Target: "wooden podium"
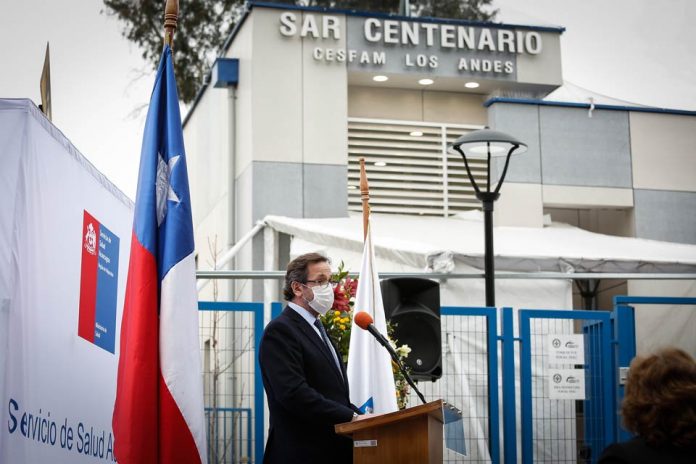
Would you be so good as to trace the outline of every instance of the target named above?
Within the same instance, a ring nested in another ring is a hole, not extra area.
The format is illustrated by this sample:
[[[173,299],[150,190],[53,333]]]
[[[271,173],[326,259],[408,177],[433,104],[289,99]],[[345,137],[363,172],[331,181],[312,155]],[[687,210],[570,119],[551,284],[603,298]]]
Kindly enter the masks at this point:
[[[443,457],[443,400],[432,402],[392,413],[372,417],[368,419],[334,425],[336,433],[351,437],[354,443],[353,464],[404,464],[408,463],[419,464],[429,464],[442,463]]]

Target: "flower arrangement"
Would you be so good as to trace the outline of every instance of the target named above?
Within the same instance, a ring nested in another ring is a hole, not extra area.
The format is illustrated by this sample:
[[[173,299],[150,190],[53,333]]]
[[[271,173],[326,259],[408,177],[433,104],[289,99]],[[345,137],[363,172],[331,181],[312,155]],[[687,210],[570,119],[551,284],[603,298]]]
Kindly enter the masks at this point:
[[[410,390],[410,386],[406,380],[406,378],[396,364],[392,360],[392,370],[394,375],[397,399],[397,404],[400,410],[408,407],[408,397]],[[388,339],[393,348],[398,356],[401,363],[407,372],[411,370],[409,368],[405,363],[405,361],[412,349],[406,344],[398,346],[396,340],[392,337],[393,327],[389,322],[388,327]]]
[[[359,280],[351,278],[342,261],[336,273],[332,274],[332,280],[336,285],[334,289],[334,302],[332,308],[321,319],[327,333],[336,344],[344,362],[347,363],[352,323],[354,301]],[[403,410],[408,404],[408,395],[411,388],[396,364],[392,360],[392,368],[395,383],[398,407]],[[387,323],[387,337],[403,365],[411,350],[407,345],[398,346],[398,342],[393,336],[394,328],[392,324]]]

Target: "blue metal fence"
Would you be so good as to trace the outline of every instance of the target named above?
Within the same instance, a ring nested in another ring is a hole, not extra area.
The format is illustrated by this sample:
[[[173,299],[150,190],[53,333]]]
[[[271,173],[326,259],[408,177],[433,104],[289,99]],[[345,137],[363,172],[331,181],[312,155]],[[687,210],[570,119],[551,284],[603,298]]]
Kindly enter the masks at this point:
[[[485,364],[486,378],[472,382],[469,399],[458,398],[462,402],[485,403],[477,417],[469,417],[470,422],[484,423],[486,446],[492,463],[501,462],[500,440],[503,440],[503,463],[516,463],[519,455],[523,463],[538,462],[533,453],[547,439],[562,452],[579,443],[589,445],[592,453],[587,456],[588,462],[594,462],[603,448],[618,437],[623,437],[616,415],[623,393],[618,381],[617,366],[627,365],[635,354],[635,340],[632,309],[628,305],[637,299],[617,299],[615,311],[519,310],[519,336],[515,332],[515,318],[512,308],[502,308],[500,328],[496,308],[442,307],[443,332],[454,333],[464,339],[475,337],[477,353],[453,353],[470,361]],[[248,462],[261,462],[264,445],[264,396],[257,355],[262,332],[264,307],[262,303],[241,303],[199,302],[201,313],[244,314],[246,318],[241,325],[250,332],[253,348],[247,355],[251,356],[249,374],[253,376],[253,394],[248,405],[218,405],[215,409],[208,403],[207,416],[214,414],[217,419],[209,421],[209,427],[218,427],[214,436],[230,437],[234,444],[209,441],[209,446],[218,447],[215,456],[248,455]],[[582,331],[585,336],[586,401],[562,403],[555,418],[549,416],[548,398],[533,393],[544,377],[534,372],[534,362],[544,356],[539,344],[544,332],[532,330],[539,321],[550,324],[560,324],[571,332]],[[534,436],[541,420],[562,420],[571,425],[563,436]],[[437,383],[421,385],[427,397],[441,397],[448,400],[445,393],[453,391],[444,375]],[[696,304],[696,299],[658,299],[653,304]],[[282,303],[271,303],[271,318],[277,317],[283,309]],[[464,460],[487,462],[488,457],[469,454]],[[502,374],[502,411],[499,395],[499,374]],[[586,422],[575,428],[575,421],[584,415]],[[519,364],[516,366],[516,344],[519,344]],[[574,456],[573,462],[583,462],[582,455]],[[235,453],[225,453],[225,448],[231,446]],[[519,392],[515,387],[516,380],[520,382]],[[519,415],[517,409],[518,393],[520,404]],[[236,419],[236,429],[229,428]],[[640,300],[640,304],[650,304],[647,300]],[[518,430],[521,434],[518,448]],[[447,340],[443,336],[443,349]],[[461,462],[458,458],[448,462]],[[231,430],[238,436],[231,437]]]
[[[504,462],[507,464],[517,464],[517,415],[515,383],[516,379],[515,358],[515,343],[520,340],[515,336],[514,331],[513,308],[502,308],[501,336],[499,338],[501,342],[502,377],[503,386],[502,390],[503,400],[503,404],[502,408],[503,416]]]
[[[248,408],[217,408],[205,407],[205,416],[207,427],[207,444],[210,463],[233,463],[241,461],[237,456],[252,456],[252,410]]]
[[[215,433],[209,448],[209,457],[213,457],[216,463],[239,462],[262,463],[264,446],[264,395],[257,354],[264,325],[264,303],[199,301],[199,311],[201,315],[201,330],[206,336],[208,342],[212,340],[212,347],[205,345],[204,363],[212,351],[222,358],[223,365],[219,366],[217,360],[211,360],[215,367],[203,365],[204,386],[212,381],[205,376],[214,378],[215,381],[229,372],[237,372],[238,375],[228,375],[220,390],[208,388],[205,396],[206,407],[209,408],[206,414],[210,418],[212,416],[218,420],[209,422],[208,437],[211,437],[212,432],[219,432],[220,423],[223,429],[222,439],[217,439],[220,434]],[[239,428],[239,437],[229,436],[226,417],[246,420],[246,427]],[[248,454],[241,456],[227,451],[233,448],[236,452],[245,451]],[[237,391],[237,394],[229,395],[226,390]],[[251,391],[244,390],[249,384]],[[247,443],[246,450],[242,443]],[[235,320],[234,315],[241,316]]]

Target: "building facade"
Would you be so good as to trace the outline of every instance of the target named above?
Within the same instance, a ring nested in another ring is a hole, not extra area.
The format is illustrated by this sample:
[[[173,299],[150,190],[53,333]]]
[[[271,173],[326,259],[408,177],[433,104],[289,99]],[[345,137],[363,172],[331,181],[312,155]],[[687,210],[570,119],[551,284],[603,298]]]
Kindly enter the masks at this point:
[[[358,159],[366,158],[373,213],[447,217],[479,207],[460,157],[448,153],[447,145],[466,132],[487,127],[509,133],[529,146],[527,152],[512,158],[495,210],[495,225],[541,228],[550,221],[563,222],[599,233],[696,244],[696,112],[640,107],[591,96],[569,101],[562,97],[561,28],[469,22],[445,19],[411,18],[347,11],[252,3],[238,24],[184,122],[199,269],[207,269],[268,214],[305,218],[343,217],[360,209]],[[252,411],[254,355],[250,347],[252,320],[240,312],[201,315],[206,403],[210,410]],[[257,233],[228,266],[240,270],[283,269],[290,252],[290,237],[280,234],[275,240]],[[601,281],[598,307],[609,308],[612,294],[696,296],[695,281],[622,281]],[[270,293],[262,280],[249,280],[206,287],[200,295],[202,300],[269,301],[280,299],[277,284]],[[669,308],[650,308],[650,312],[637,316],[638,338],[650,338],[640,332],[659,325]],[[476,178],[485,182],[488,167],[480,161],[471,164]],[[233,435],[249,439],[253,436],[235,418]],[[491,181],[498,180],[501,165],[491,165]],[[696,317],[692,310],[689,323],[675,325],[691,328]],[[582,307],[582,300],[576,295],[573,306]],[[575,457],[574,440],[567,451]],[[687,329],[676,337],[691,337]]]
[[[528,145],[527,153],[513,157],[495,212],[496,225],[541,227],[551,219],[601,233],[696,244],[696,113],[692,112],[586,101],[553,101],[553,92],[563,85],[560,46],[563,29],[426,18],[410,18],[346,11],[252,3],[225,46],[225,52],[186,118],[184,132],[189,155],[199,267],[208,269],[214,253],[208,243],[216,240],[218,253],[226,250],[268,214],[310,218],[346,216],[350,210],[359,211],[358,159],[366,158],[371,187],[371,203],[373,212],[444,216],[479,207],[459,157],[447,153],[447,144],[468,131],[488,127],[509,133]],[[264,269],[263,237],[259,235],[236,258],[237,269]],[[259,282],[236,291],[234,297],[259,300],[264,295]],[[486,178],[486,164],[473,164],[477,177]],[[491,177],[500,171],[495,165]]]

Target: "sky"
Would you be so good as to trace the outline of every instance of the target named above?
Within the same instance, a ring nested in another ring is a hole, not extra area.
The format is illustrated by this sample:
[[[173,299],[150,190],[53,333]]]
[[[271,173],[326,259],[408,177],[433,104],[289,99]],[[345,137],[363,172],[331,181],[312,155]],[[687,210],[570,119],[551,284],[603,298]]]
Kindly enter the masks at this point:
[[[46,44],[50,41],[53,122],[92,163],[131,198],[135,197],[139,156],[147,104],[154,80],[152,65],[143,61],[139,48],[121,36],[122,24],[102,12],[104,8],[101,0],[0,0],[0,98],[28,98],[40,104],[39,84]],[[568,82],[596,93],[633,103],[668,108],[696,110],[696,40],[688,29],[696,20],[696,0],[494,0],[495,7],[499,9],[498,22],[517,24],[562,26],[567,29],[561,37],[563,78]],[[181,7],[185,8],[186,0],[180,0]]]

